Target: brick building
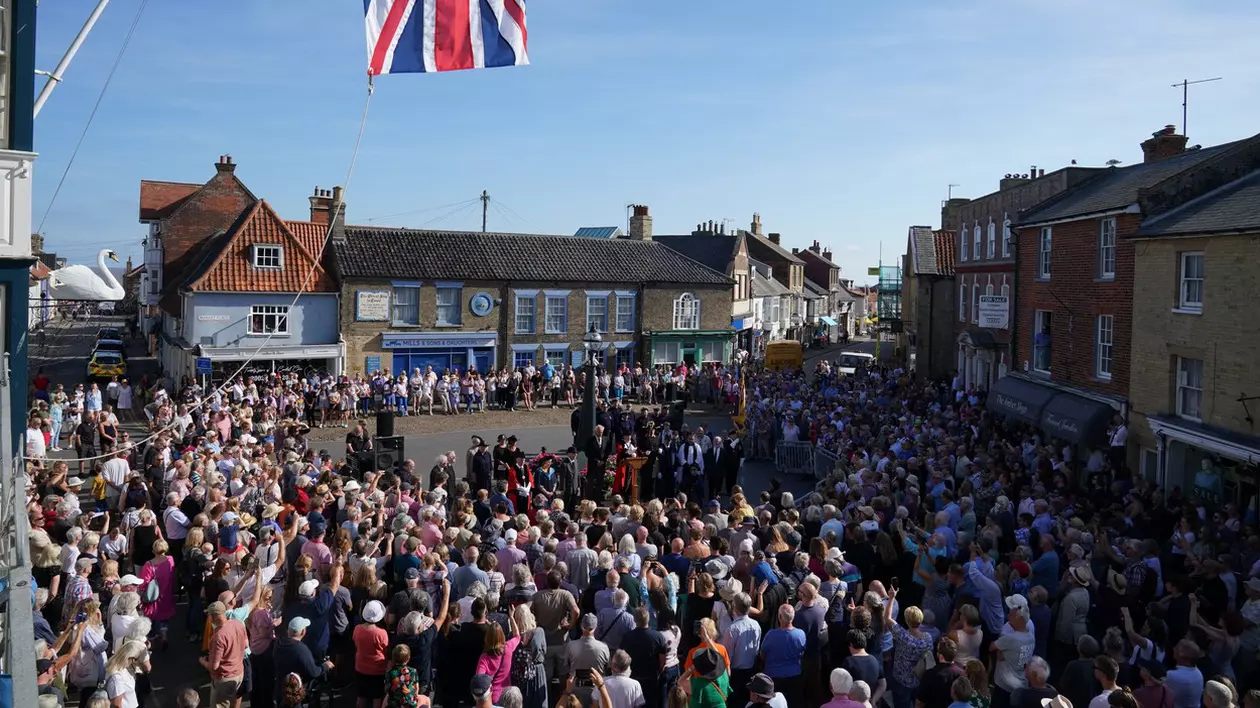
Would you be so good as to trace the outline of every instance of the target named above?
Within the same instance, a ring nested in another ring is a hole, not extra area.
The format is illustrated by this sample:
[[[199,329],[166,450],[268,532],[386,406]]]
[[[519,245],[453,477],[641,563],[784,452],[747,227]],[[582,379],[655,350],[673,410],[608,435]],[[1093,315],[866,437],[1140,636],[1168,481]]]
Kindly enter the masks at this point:
[[[953,356],[955,341],[954,331],[950,324],[955,318],[954,278],[956,233],[948,230],[934,230],[928,226],[912,226],[909,231],[907,252],[903,268],[902,317],[905,332],[913,352],[916,377],[920,380],[953,378],[956,364]]]
[[[754,319],[752,289],[752,268],[750,264],[746,232],[737,230],[728,233],[719,225],[710,222],[698,225],[691,234],[655,236],[651,239],[688,258],[726,275],[734,281],[731,320],[731,325],[735,333],[735,346],[746,351],[754,348]],[[640,216],[650,218],[646,206],[634,206],[636,215],[632,220]]]
[[[841,276],[841,267],[832,260],[833,252],[828,248],[823,248],[816,239],[808,249],[793,249],[793,254],[803,261],[806,286],[811,286],[821,297],[814,326],[814,330],[837,341],[846,329],[851,308],[852,298],[845,289]]]
[[[953,346],[955,371],[962,373],[965,388],[986,390],[1012,367],[1013,359],[1010,349],[1013,293],[1015,278],[1015,255],[1010,239],[1011,225],[1017,214],[1073,188],[1101,170],[1068,166],[1048,174],[1034,166],[1025,174],[1009,174],[1000,180],[998,191],[964,202],[951,201],[942,212],[942,228],[957,228],[956,259],[954,269]]]
[[[651,364],[726,360],[730,356],[733,280],[652,240],[650,230],[632,226],[630,239],[412,230],[347,226],[333,243],[334,262],[341,281],[341,326],[350,372],[381,369],[397,373],[432,366],[435,370],[516,366],[541,362],[581,364],[584,338],[591,323],[601,332],[608,349],[607,357],[618,362]]]
[[[1213,147],[1186,149],[1186,139],[1167,127],[1142,143],[1143,163],[1107,169],[1069,190],[1019,215],[1015,232],[1017,264],[1013,347],[1018,370],[994,384],[987,405],[998,413],[1035,425],[1054,437],[1087,447],[1108,445],[1108,423],[1117,415],[1130,413],[1131,362],[1134,298],[1134,236],[1143,224],[1260,166],[1260,137]]]
[[[762,226],[759,215],[754,215],[752,232],[743,232],[747,240],[750,257],[770,267],[773,278],[791,291],[792,296],[789,302],[789,312],[785,315],[789,326],[783,337],[804,342],[806,338],[804,288],[804,260],[782,247],[780,233],[762,234]]]
[[[1256,465],[1260,464],[1260,356],[1260,331],[1254,315],[1256,296],[1260,290],[1252,264],[1260,263],[1260,168],[1144,223],[1135,235],[1130,431],[1140,470],[1146,477],[1169,488],[1178,486],[1216,505],[1225,502],[1254,505],[1257,488]]]

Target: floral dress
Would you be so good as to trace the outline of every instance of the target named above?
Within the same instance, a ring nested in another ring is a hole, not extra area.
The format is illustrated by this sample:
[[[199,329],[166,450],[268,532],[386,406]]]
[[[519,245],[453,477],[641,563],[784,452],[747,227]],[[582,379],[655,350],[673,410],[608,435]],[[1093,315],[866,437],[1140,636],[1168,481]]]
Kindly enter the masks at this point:
[[[418,708],[422,705],[418,672],[410,666],[397,666],[390,669],[385,675],[386,689],[386,697],[384,705],[388,708]]]
[[[920,680],[914,673],[914,668],[923,654],[932,649],[932,636],[924,632],[921,637],[916,638],[905,628],[898,624],[894,624],[892,633],[894,645],[894,657],[892,675],[893,680],[905,687],[913,689],[918,687]]]

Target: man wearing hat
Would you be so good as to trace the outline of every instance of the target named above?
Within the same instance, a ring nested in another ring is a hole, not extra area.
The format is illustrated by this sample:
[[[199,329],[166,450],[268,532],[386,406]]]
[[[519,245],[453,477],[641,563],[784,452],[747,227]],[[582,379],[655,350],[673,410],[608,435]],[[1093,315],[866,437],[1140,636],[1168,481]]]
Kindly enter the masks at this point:
[[[769,706],[773,708],[788,708],[788,702],[782,693],[776,692],[773,679],[763,673],[757,673],[747,685],[748,694],[750,699],[749,705],[758,706]]]
[[[244,624],[238,620],[229,618],[224,603],[216,601],[207,606],[206,613],[214,630],[209,649],[209,654],[199,660],[211,675],[210,703],[217,708],[226,708],[234,705],[238,693],[245,679],[248,638]]]
[[[1092,579],[1092,575],[1087,565],[1069,568],[1068,577],[1071,587],[1060,602],[1059,612],[1054,625],[1053,635],[1055,644],[1052,653],[1054,668],[1060,670],[1077,655],[1077,643],[1081,636],[1088,634],[1087,621],[1091,603],[1089,588]]]
[[[342,564],[333,564],[331,578],[328,587],[320,588],[318,580],[312,579],[302,582],[298,588],[298,601],[285,607],[284,618],[288,622],[297,617],[302,617],[310,622],[303,642],[309,647],[314,658],[321,661],[327,656],[330,639],[329,619],[334,598],[341,585],[341,581],[344,570]],[[277,672],[277,676],[284,675]]]
[[[565,646],[566,663],[569,668],[566,684],[581,701],[584,706],[589,705],[597,694],[597,690],[592,679],[592,670],[601,673],[606,672],[611,656],[608,645],[594,637],[599,624],[596,615],[588,613],[580,619],[581,637],[568,642]]]
[[[297,674],[307,689],[307,693],[312,705],[319,705],[316,697],[323,679],[333,667],[332,661],[317,662],[305,640],[312,622],[304,617],[294,617],[287,622],[282,636],[276,640],[273,650],[274,676],[284,677],[291,673]],[[283,694],[284,680],[276,680],[274,697],[278,705]]]
[[[714,648],[700,648],[692,657],[692,666],[680,679],[684,678],[688,680],[692,697],[692,705],[701,708],[724,708],[731,694],[730,678],[727,669],[725,659]]]
[[[485,439],[477,438],[476,446],[469,464],[469,481],[473,491],[490,488],[495,464],[494,456],[489,452]]]

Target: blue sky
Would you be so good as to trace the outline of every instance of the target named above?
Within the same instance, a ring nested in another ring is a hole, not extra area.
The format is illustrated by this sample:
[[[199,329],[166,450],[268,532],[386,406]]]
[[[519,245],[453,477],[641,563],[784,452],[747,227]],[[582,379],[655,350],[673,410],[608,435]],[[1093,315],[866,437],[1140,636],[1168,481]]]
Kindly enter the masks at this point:
[[[1166,0],[999,0],[773,3],[750,0],[531,0],[529,14],[532,67],[432,75],[397,75],[378,78],[361,154],[346,196],[350,221],[415,227],[480,228],[476,207],[442,221],[441,206],[470,200],[486,188],[505,209],[491,208],[491,229],[567,234],[584,225],[624,224],[627,203],[650,205],[657,233],[684,233],[700,221],[728,219],[745,228],[754,210],[789,246],[828,245],[848,276],[865,283],[865,268],[904,251],[908,225],[937,223],[950,182],[961,197],[988,194],[1005,172],[1141,159],[1138,142],[1165,124],[1181,124],[1179,79],[1226,78],[1191,91],[1190,142],[1208,145],[1260,133],[1260,5],[1237,0],[1202,3]],[[363,107],[366,55],[359,0],[151,1],[44,227],[48,248],[83,263],[106,245],[139,258],[144,228],[136,222],[139,180],[205,181],[220,154],[231,153],[246,184],[288,218],[306,218],[310,190],[343,182]],[[38,226],[141,0],[113,0],[36,122],[37,171],[34,222]],[[92,0],[42,2],[39,20],[39,68],[51,70],[94,4]]]

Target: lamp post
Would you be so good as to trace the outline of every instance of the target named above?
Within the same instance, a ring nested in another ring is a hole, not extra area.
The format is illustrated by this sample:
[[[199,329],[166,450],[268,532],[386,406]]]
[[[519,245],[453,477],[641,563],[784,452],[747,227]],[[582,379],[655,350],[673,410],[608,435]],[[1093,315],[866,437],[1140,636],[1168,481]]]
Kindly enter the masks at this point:
[[[585,355],[583,366],[585,377],[582,406],[575,445],[579,450],[583,450],[586,443],[594,434],[596,423],[596,368],[598,364],[598,352],[602,343],[602,338],[593,322],[583,339]]]

